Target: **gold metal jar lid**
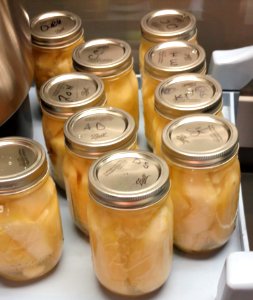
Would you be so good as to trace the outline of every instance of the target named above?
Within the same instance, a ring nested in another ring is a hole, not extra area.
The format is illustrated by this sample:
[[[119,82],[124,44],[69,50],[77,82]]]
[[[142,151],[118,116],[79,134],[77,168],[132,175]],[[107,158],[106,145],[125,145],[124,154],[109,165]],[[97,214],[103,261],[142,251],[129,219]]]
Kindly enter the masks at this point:
[[[50,12],[44,13],[37,16],[31,20],[31,29],[32,43],[40,47],[51,48],[59,48],[70,45],[74,43],[83,36],[84,30],[83,32],[82,22],[79,16],[73,13],[66,11],[54,11]]]
[[[229,121],[223,118],[208,114],[196,114],[175,119],[164,128],[162,136],[162,149],[165,155],[175,164],[190,168],[206,168],[220,165],[226,162],[238,153],[238,133],[236,127]]]
[[[92,73],[98,76],[103,77],[107,77],[117,75],[125,71],[133,65],[133,60],[131,52],[131,48],[129,44],[124,41],[116,39],[95,39],[97,40],[92,40],[76,47],[73,52],[73,57],[72,55],[74,69],[78,71]]]
[[[160,83],[155,90],[155,110],[165,118],[171,120],[184,115],[194,113],[199,113],[206,112],[204,113],[216,114],[222,110],[222,89],[219,83],[215,79],[208,75],[192,73],[184,73],[184,74],[172,76]]]
[[[106,206],[118,209],[136,209],[154,204],[164,197],[169,190],[169,173],[168,168],[164,160],[157,156],[149,152],[139,151],[116,151],[103,156],[92,164],[89,173],[89,191],[94,200],[103,205]]]
[[[19,192],[31,187],[38,183],[38,182],[44,178],[48,171],[48,166],[45,152],[41,145],[33,140],[27,138],[19,137],[10,137],[6,138],[0,138],[0,194],[7,194]]]
[[[81,110],[91,107],[96,106],[100,106],[104,104],[106,100],[103,81],[95,75],[80,73],[70,73],[57,76],[54,77],[45,82],[40,89],[40,95],[41,105],[42,109],[48,113],[56,116],[60,118],[67,118],[74,113]]]
[[[196,19],[194,15],[188,12],[182,10],[168,9],[164,9],[150,12],[143,17],[141,21],[141,31],[144,38],[152,42],[159,43],[167,41],[178,40],[188,40],[192,38],[197,32],[196,23]]]
[[[79,156],[85,157],[96,158],[109,151],[114,150],[131,148],[136,141],[137,137],[137,129],[133,117],[129,114],[121,109],[109,107],[104,107],[100,108],[91,108],[77,113],[68,119],[64,126],[65,144],[72,152]]]
[[[187,72],[202,73],[206,68],[206,57],[204,49],[199,45],[194,45],[187,42],[181,41],[172,41],[158,44],[149,49],[145,55],[145,61],[144,65],[145,71],[149,73],[152,77],[163,78],[174,75]]]

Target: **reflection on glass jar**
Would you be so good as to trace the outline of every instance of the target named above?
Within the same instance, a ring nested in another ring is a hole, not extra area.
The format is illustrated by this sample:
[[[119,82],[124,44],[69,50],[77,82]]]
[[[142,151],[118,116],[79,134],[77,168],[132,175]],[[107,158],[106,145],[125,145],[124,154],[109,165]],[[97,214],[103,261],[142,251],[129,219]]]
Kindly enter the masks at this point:
[[[146,53],[145,57],[144,70],[142,78],[142,84],[143,106],[144,115],[145,133],[149,146],[153,147],[152,138],[154,134],[153,129],[153,123],[149,120],[153,120],[155,115],[154,106],[154,95],[157,85],[163,80],[171,76],[188,72],[193,73],[206,74],[206,58],[204,49],[200,46],[181,41],[176,41],[174,42],[165,42],[153,47]]]
[[[33,52],[35,68],[34,78],[37,90],[38,93],[41,85],[49,79],[57,75],[68,73],[73,71],[72,60],[72,53],[74,48],[78,45],[84,42],[82,23],[80,18],[76,15],[70,12],[64,11],[52,11],[54,12],[49,12],[39,15],[32,19],[31,24],[31,29]]]
[[[98,40],[93,40],[77,47],[73,53],[73,65],[76,71],[92,73],[100,77],[104,83],[108,106],[116,107],[122,109],[131,114],[134,119],[137,126],[139,121],[138,90],[138,82],[133,67],[133,60],[130,45],[124,41],[115,39],[96,39]]]
[[[170,168],[171,184],[171,197],[174,207],[174,244],[185,252],[206,252],[220,247],[228,241],[235,228],[238,204],[240,179],[240,167],[237,154],[238,152],[238,134],[235,126],[223,118],[207,114],[197,114],[176,119],[164,128],[162,139],[162,148],[164,156]]]
[[[169,174],[165,161],[151,153],[140,151],[119,151],[105,155],[93,164],[89,173],[89,188],[91,199],[88,204],[88,215],[93,264],[96,275],[101,284],[113,292],[120,294],[132,296],[141,295],[154,291],[164,284],[170,273],[173,253],[173,212],[172,203],[169,197]]]
[[[56,265],[60,258],[62,249],[63,239],[61,221],[56,190],[55,185],[48,173],[48,167],[44,150],[37,142],[26,138],[0,138],[0,182],[1,186],[0,197],[0,276],[10,280],[19,281],[24,281],[33,279],[41,276],[47,273]]]
[[[140,25],[142,34],[139,51],[139,63],[140,71],[142,74],[144,63],[144,57],[147,51],[154,46],[162,42],[183,40],[192,43],[197,43],[197,36],[196,19],[194,15],[189,12],[183,11],[181,10],[167,9],[150,12],[143,17]]]
[[[87,208],[87,203],[89,202],[88,185],[88,172],[91,164],[99,157],[109,151],[123,149],[135,149],[137,146],[137,129],[133,118],[128,113],[116,108],[91,108],[75,114],[69,118],[65,125],[64,132],[65,136],[66,154],[64,160],[63,168],[67,197],[70,204],[73,220],[80,230],[88,235]]]
[[[89,74],[69,73],[70,74],[60,75],[49,79],[40,89],[40,100],[43,115],[42,116],[42,124],[43,132],[50,160],[51,173],[58,186],[64,189],[63,169],[63,161],[65,153],[64,138],[63,130],[65,121],[74,113],[90,107],[99,106],[103,106],[106,102],[103,82],[97,77]]]
[[[155,116],[153,120],[153,128],[155,128],[154,135],[150,137],[154,146],[154,152],[159,155],[161,152],[161,136],[164,127],[174,119],[186,115],[197,113],[208,113],[220,116],[222,116],[222,89],[219,83],[215,79],[208,75],[189,73],[185,73],[183,74],[173,76],[161,82],[157,87],[155,93],[155,101],[154,105],[155,111]]]

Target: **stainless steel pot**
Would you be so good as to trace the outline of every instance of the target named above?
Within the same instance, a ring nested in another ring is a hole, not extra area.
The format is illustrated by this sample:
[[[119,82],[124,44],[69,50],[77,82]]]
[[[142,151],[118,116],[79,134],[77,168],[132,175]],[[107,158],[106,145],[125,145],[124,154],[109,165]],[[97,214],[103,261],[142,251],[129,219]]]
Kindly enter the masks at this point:
[[[30,88],[33,76],[33,72],[32,51],[30,39],[30,31],[28,15],[17,0],[1,0],[0,3],[0,80],[0,126],[4,124],[20,107],[26,98]]]

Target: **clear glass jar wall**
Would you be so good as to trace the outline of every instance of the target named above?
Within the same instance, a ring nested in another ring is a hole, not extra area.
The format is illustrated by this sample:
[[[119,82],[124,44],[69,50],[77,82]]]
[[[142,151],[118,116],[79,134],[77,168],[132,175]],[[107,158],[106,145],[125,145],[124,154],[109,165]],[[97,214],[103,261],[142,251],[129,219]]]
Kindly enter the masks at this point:
[[[142,33],[139,50],[139,63],[140,73],[143,73],[144,59],[145,55],[149,49],[158,44],[163,42],[170,41],[174,41],[181,40],[186,41],[192,43],[197,43],[197,36],[196,19],[194,15],[189,12],[176,9],[164,9],[150,12],[143,17],[140,24],[141,32]]]
[[[164,284],[170,274],[173,252],[173,212],[172,203],[169,197],[169,185],[168,170],[164,161],[151,153],[134,151],[130,152],[121,151],[106,155],[92,165],[89,175],[89,187],[91,198],[88,204],[88,216],[93,263],[96,275],[101,284],[110,290],[119,294],[130,296],[142,295],[154,291]]]
[[[86,234],[88,234],[87,205],[89,201],[88,184],[88,172],[91,164],[102,155],[109,151],[124,149],[136,149],[137,145],[137,129],[133,118],[127,113],[122,110],[115,108],[93,108],[73,115],[67,122],[64,129],[66,150],[66,154],[64,160],[63,169],[66,188],[67,198],[70,204],[73,220],[77,227]]]
[[[1,157],[0,180],[1,184],[0,201],[0,276],[7,279],[15,281],[25,281],[34,279],[40,277],[53,269],[58,262],[62,253],[63,237],[60,213],[55,185],[51,177],[49,176],[45,153],[41,146],[37,143],[31,140],[23,138],[4,138],[0,140],[0,153]]]
[[[103,106],[106,102],[103,81],[94,75],[75,73],[69,73],[53,77],[44,83],[40,90],[40,100],[42,111],[42,125],[43,133],[49,156],[51,173],[58,186],[65,190],[63,174],[63,161],[65,153],[64,136],[63,130],[66,120],[74,113],[90,107],[99,106]]]
[[[208,75],[189,73],[185,73],[183,74],[173,76],[163,81],[156,87],[154,104],[155,114],[153,121],[154,135],[152,138],[154,154],[155,153],[162,156],[161,147],[162,132],[165,126],[178,117],[195,113],[208,113],[220,116],[222,116],[222,110],[223,106],[222,99],[222,89],[219,83],[215,79]]]
[[[177,41],[175,42],[165,42],[153,47],[146,53],[145,57],[144,70],[142,78],[142,89],[143,111],[144,115],[145,135],[148,143],[153,149],[153,138],[155,134],[151,120],[154,120],[155,115],[154,102],[154,95],[157,85],[162,81],[171,76],[188,72],[194,73],[205,74],[206,72],[205,50],[199,45],[193,45],[189,43],[181,41]]]
[[[138,83],[136,75],[133,69],[133,60],[130,45],[124,41],[115,39],[95,39],[77,47],[73,53],[73,65],[75,69],[80,72],[86,72],[94,74],[100,77],[104,82],[108,106],[116,107],[124,110],[130,114],[134,119],[137,127],[139,123]]]
[[[171,185],[170,195],[174,206],[174,242],[177,247],[186,252],[207,252],[219,248],[227,242],[235,229],[238,205],[240,181],[240,166],[237,154],[238,152],[238,134],[235,126],[223,118],[206,114],[197,114],[176,119],[164,128],[162,139],[162,148],[164,157],[167,162],[170,169]]]
[[[81,19],[76,15],[70,12],[64,11],[54,11],[46,13],[37,16],[31,20],[31,29],[34,63],[34,79],[38,94],[42,84],[52,77],[62,74],[73,72],[72,59],[72,53],[75,47],[84,42],[83,29]]]

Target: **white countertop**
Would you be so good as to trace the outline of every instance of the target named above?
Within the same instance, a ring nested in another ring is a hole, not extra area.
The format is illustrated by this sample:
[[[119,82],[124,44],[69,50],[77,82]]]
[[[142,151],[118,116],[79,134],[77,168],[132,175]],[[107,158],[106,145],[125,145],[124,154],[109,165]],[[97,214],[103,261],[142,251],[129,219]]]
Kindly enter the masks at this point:
[[[59,192],[59,198],[63,224],[64,238],[64,248],[62,257],[57,267],[50,273],[36,282],[25,284],[18,284],[14,283],[0,282],[0,300],[35,300],[46,299],[73,300],[128,299],[128,297],[122,297],[111,293],[107,291],[100,285],[96,279],[92,268],[91,255],[88,239],[83,236],[75,227],[72,221],[68,207],[68,203],[64,197]],[[185,300],[214,300],[216,295],[217,287],[225,259],[230,253],[238,251],[248,250],[247,237],[242,203],[242,199],[240,198],[239,216],[236,229],[228,243],[218,251],[210,255],[195,258],[175,250],[172,271],[170,277],[164,286],[154,293],[141,297],[136,299]],[[44,144],[41,126],[41,116],[37,100],[35,94],[33,87],[30,92],[30,100],[32,105],[34,134],[34,139]],[[224,102],[224,108],[223,112],[228,118],[234,122],[234,114],[233,99],[226,98]],[[141,148],[145,149],[146,145],[143,135],[143,121],[141,118],[139,139]]]

